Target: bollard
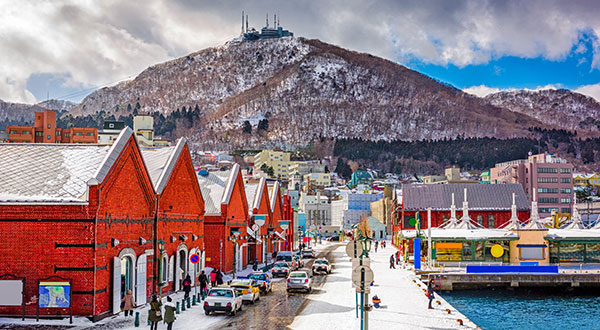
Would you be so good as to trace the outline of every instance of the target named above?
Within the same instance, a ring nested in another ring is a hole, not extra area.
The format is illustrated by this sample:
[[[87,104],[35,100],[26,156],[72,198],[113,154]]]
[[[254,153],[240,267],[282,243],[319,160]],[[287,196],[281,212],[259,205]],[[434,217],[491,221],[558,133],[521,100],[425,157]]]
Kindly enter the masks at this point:
[[[179,302],[176,302],[176,314],[180,314],[180,307]]]
[[[139,313],[140,312],[136,312],[135,316],[134,325],[135,327],[139,327],[140,326]]]
[[[463,325],[463,321],[461,319],[457,319],[458,324],[462,326]]]
[[[185,311],[186,309],[185,302],[185,298],[183,301],[182,299],[181,307],[181,311]]]
[[[203,292],[199,292],[197,295],[197,301],[200,302],[201,301],[202,293]]]
[[[193,295],[192,298],[192,305],[195,306],[196,304],[196,295]]]
[[[187,303],[187,309],[190,309],[191,308],[190,303],[190,298],[188,297],[186,301]]]
[[[449,314],[451,314],[451,310],[450,309],[446,309],[446,312]]]

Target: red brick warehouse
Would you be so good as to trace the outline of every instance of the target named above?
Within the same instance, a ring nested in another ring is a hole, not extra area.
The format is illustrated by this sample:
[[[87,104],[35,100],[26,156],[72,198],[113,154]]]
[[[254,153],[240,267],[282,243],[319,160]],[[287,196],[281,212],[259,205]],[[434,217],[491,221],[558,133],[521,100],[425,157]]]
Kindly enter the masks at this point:
[[[234,268],[234,259],[236,271],[243,270],[248,264],[248,251],[247,230],[249,218],[249,211],[244,184],[239,164],[235,164],[230,172],[209,172],[203,175],[198,175],[198,181],[200,185],[206,208],[204,227],[206,248],[206,266],[219,269],[224,272],[231,272]]]
[[[157,267],[154,256],[158,256],[157,231],[165,238],[181,231],[191,231],[192,235],[179,238],[187,242],[189,250],[202,250],[202,222],[203,206],[195,178],[188,173],[191,166],[188,149],[183,140],[170,153],[165,166],[155,181],[157,171],[150,176],[130,128],[125,128],[111,147],[94,145],[0,145],[0,152],[0,219],[0,274],[8,273],[26,277],[26,314],[35,315],[37,294],[37,280],[55,275],[72,279],[73,313],[98,319],[119,311],[121,297],[128,288],[132,290],[139,305],[145,303],[148,296],[155,292]],[[175,255],[180,245],[166,243],[164,249],[167,255]],[[0,314],[21,314],[18,307],[0,307]],[[193,204],[183,199],[179,204],[172,203],[182,194],[193,197],[195,189],[196,193]],[[68,314],[67,309],[53,310],[41,308],[40,314]],[[158,211],[163,211],[159,221]],[[158,194],[153,187],[160,188]]]

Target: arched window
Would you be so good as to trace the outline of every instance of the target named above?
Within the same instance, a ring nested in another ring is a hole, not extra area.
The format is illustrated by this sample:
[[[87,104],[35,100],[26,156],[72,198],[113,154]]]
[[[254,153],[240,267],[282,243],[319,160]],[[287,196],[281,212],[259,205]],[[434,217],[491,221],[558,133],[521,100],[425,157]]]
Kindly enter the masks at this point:
[[[168,271],[169,264],[168,256],[167,254],[163,254],[161,260],[161,271],[160,282],[162,283],[166,283],[168,280],[169,269]]]

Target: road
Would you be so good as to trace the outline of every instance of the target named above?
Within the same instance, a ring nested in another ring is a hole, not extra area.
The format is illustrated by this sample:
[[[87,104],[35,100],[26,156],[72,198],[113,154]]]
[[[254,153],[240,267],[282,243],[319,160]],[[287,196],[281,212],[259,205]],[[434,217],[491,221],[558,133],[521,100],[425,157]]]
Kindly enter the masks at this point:
[[[241,329],[264,330],[271,330],[286,329],[293,321],[295,316],[301,312],[310,301],[307,296],[321,293],[320,289],[325,282],[327,277],[326,275],[314,275],[313,280],[313,290],[311,294],[297,293],[287,294],[285,280],[275,280],[273,287],[273,291],[267,295],[262,295],[260,301],[252,305],[244,305],[244,310],[234,317],[227,320],[216,329]],[[328,247],[319,253],[317,257],[324,257],[334,264],[333,250],[338,247],[338,243]],[[304,259],[306,269],[311,269],[314,259]]]
[[[302,312],[309,302],[308,296],[322,293],[321,288],[327,279],[327,275],[313,275],[313,292],[309,294],[301,293],[287,293],[285,278],[275,279],[272,292],[266,295],[262,295],[259,301],[254,304],[244,304],[243,311],[239,312],[233,317],[222,317],[223,321],[208,327],[212,329],[237,329],[260,330],[270,330],[287,329],[297,315]],[[82,326],[29,325],[0,324],[0,329],[23,330],[55,330],[70,329],[85,330],[89,329],[98,330],[116,329],[129,326],[132,320],[120,319],[108,324],[96,324],[90,327]],[[334,251],[341,243],[329,245],[316,256],[325,257],[335,266]],[[305,265],[304,269],[311,269],[314,259],[304,259]],[[205,324],[199,321],[194,330],[208,329]],[[173,329],[178,329],[176,321]],[[337,272],[334,266],[332,273]],[[210,317],[219,317],[211,315]]]

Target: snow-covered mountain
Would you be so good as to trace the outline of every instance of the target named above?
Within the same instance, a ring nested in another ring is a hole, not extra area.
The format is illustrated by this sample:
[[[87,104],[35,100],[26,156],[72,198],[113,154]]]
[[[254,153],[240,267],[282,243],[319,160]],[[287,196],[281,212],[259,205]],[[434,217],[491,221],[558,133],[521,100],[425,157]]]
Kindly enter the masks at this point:
[[[166,115],[182,107],[199,107],[202,117],[194,126],[192,140],[234,138],[239,130],[241,118],[269,118],[269,128],[262,140],[289,143],[303,143],[318,137],[355,137],[372,140],[452,138],[458,136],[488,136],[505,137],[526,135],[528,126],[545,126],[533,118],[491,105],[483,100],[441,83],[393,62],[367,54],[354,52],[315,40],[288,37],[277,39],[246,41],[235,40],[218,47],[205,49],[184,57],[150,67],[133,80],[99,90],[85,98],[71,113],[88,114],[103,110],[116,115],[125,115],[135,110],[139,102],[139,112],[159,111]]]
[[[600,132],[600,103],[591,97],[564,89],[553,90],[548,88],[547,90],[533,91],[522,90],[498,92],[486,96],[485,99],[491,104],[533,117],[553,128],[560,128],[572,130],[580,130],[590,132]]]

